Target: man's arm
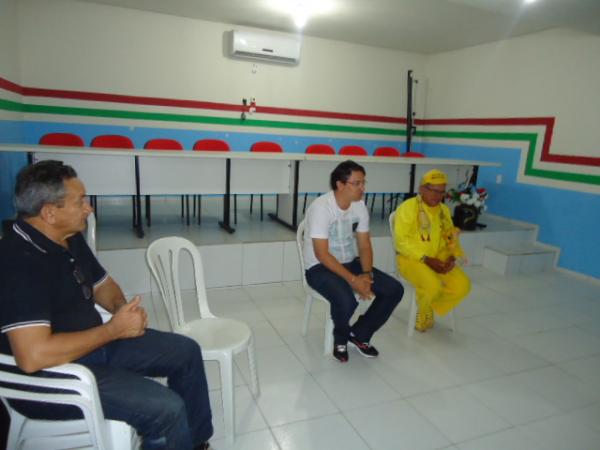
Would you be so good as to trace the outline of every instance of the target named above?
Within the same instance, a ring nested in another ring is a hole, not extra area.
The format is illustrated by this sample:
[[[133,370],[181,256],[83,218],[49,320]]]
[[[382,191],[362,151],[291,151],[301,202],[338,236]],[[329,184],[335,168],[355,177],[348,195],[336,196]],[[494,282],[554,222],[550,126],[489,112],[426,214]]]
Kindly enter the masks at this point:
[[[24,372],[31,373],[39,370],[73,361],[114,340],[140,336],[144,334],[146,320],[144,311],[139,306],[141,299],[137,297],[129,303],[119,309],[110,321],[105,324],[83,331],[63,333],[52,333],[52,329],[47,326],[33,326],[13,329],[7,332],[10,345],[17,364]]]
[[[119,308],[127,303],[124,295],[119,285],[109,276],[102,282],[102,283],[94,287],[94,296],[95,302],[111,313],[114,314]]]
[[[312,240],[315,256],[319,262],[331,271],[341,277],[349,283],[353,290],[357,292],[361,297],[366,298],[371,295],[371,281],[369,276],[356,276],[342,265],[329,251],[328,240],[326,239],[319,239],[313,238]]]
[[[356,232],[356,237],[359,255],[360,260],[363,273],[370,273],[373,268],[373,253],[371,241],[369,232]]]

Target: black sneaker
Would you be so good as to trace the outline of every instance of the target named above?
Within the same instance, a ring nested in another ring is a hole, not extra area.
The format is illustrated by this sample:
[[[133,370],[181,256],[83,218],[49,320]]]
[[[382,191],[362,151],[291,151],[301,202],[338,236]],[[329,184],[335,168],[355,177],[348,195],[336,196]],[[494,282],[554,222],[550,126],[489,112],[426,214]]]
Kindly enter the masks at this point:
[[[333,354],[334,358],[335,358],[342,363],[346,363],[348,361],[348,357],[347,346],[342,344],[338,344],[340,345],[334,345]]]
[[[356,337],[350,335],[349,343],[353,346],[364,356],[370,358],[377,357],[379,354],[375,347],[371,346],[368,342],[363,342],[359,341]]]

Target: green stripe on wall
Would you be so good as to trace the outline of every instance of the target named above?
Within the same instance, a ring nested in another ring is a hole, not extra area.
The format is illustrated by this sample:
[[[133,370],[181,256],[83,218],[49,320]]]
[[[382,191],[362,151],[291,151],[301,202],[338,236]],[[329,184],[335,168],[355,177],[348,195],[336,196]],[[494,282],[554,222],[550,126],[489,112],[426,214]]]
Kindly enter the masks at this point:
[[[406,136],[406,129],[397,130],[373,127],[362,127],[295,122],[264,120],[258,120],[188,115],[87,108],[25,104],[8,100],[0,99],[0,109],[28,113],[67,115],[110,118],[140,120],[149,120],[171,122],[198,123],[232,126],[260,128],[290,129],[394,136]],[[533,133],[467,132],[435,131],[417,131],[415,136],[424,137],[502,141],[528,141],[528,147],[526,160],[525,175],[550,179],[596,185],[600,185],[600,176],[594,175],[544,170],[533,168],[537,135]]]
[[[538,177],[556,180],[596,185],[600,185],[600,176],[597,175],[583,174],[535,169],[533,166],[534,162],[535,150],[537,142],[537,134],[529,133],[497,133],[475,132],[457,132],[435,131],[424,131],[415,133],[417,136],[442,138],[459,139],[496,140],[497,141],[524,141],[528,142],[528,147],[526,160],[525,175],[534,177]]]

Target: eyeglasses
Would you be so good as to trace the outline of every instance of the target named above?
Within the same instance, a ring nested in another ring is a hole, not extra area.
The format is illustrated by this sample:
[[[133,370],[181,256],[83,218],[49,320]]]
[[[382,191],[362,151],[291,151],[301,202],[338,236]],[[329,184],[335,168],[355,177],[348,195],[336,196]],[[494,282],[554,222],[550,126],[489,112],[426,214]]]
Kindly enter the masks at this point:
[[[446,192],[445,190],[438,190],[434,189],[429,186],[425,185],[424,188],[431,192],[436,194],[439,195],[443,196],[447,193]]]
[[[77,282],[80,286],[82,290],[85,300],[90,300],[92,297],[92,289],[89,283],[87,283],[86,279],[79,267],[75,266],[73,271],[73,275]]]
[[[363,186],[363,187],[367,185],[367,181],[365,180],[361,181],[346,181],[346,184],[350,184],[354,186],[355,187],[359,187]]]

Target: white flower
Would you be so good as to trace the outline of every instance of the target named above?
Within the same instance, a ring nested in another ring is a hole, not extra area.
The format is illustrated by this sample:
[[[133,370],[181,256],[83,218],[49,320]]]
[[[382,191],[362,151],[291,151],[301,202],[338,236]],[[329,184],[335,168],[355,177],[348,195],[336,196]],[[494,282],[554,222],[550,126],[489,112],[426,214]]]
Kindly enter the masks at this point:
[[[469,198],[469,195],[465,193],[461,193],[463,194],[460,194],[460,200],[462,203],[466,203]]]
[[[478,208],[480,208],[482,206],[482,202],[478,200],[474,200],[474,206]]]
[[[471,198],[466,198],[468,199],[464,202],[468,205],[474,205],[475,201],[475,199]]]

